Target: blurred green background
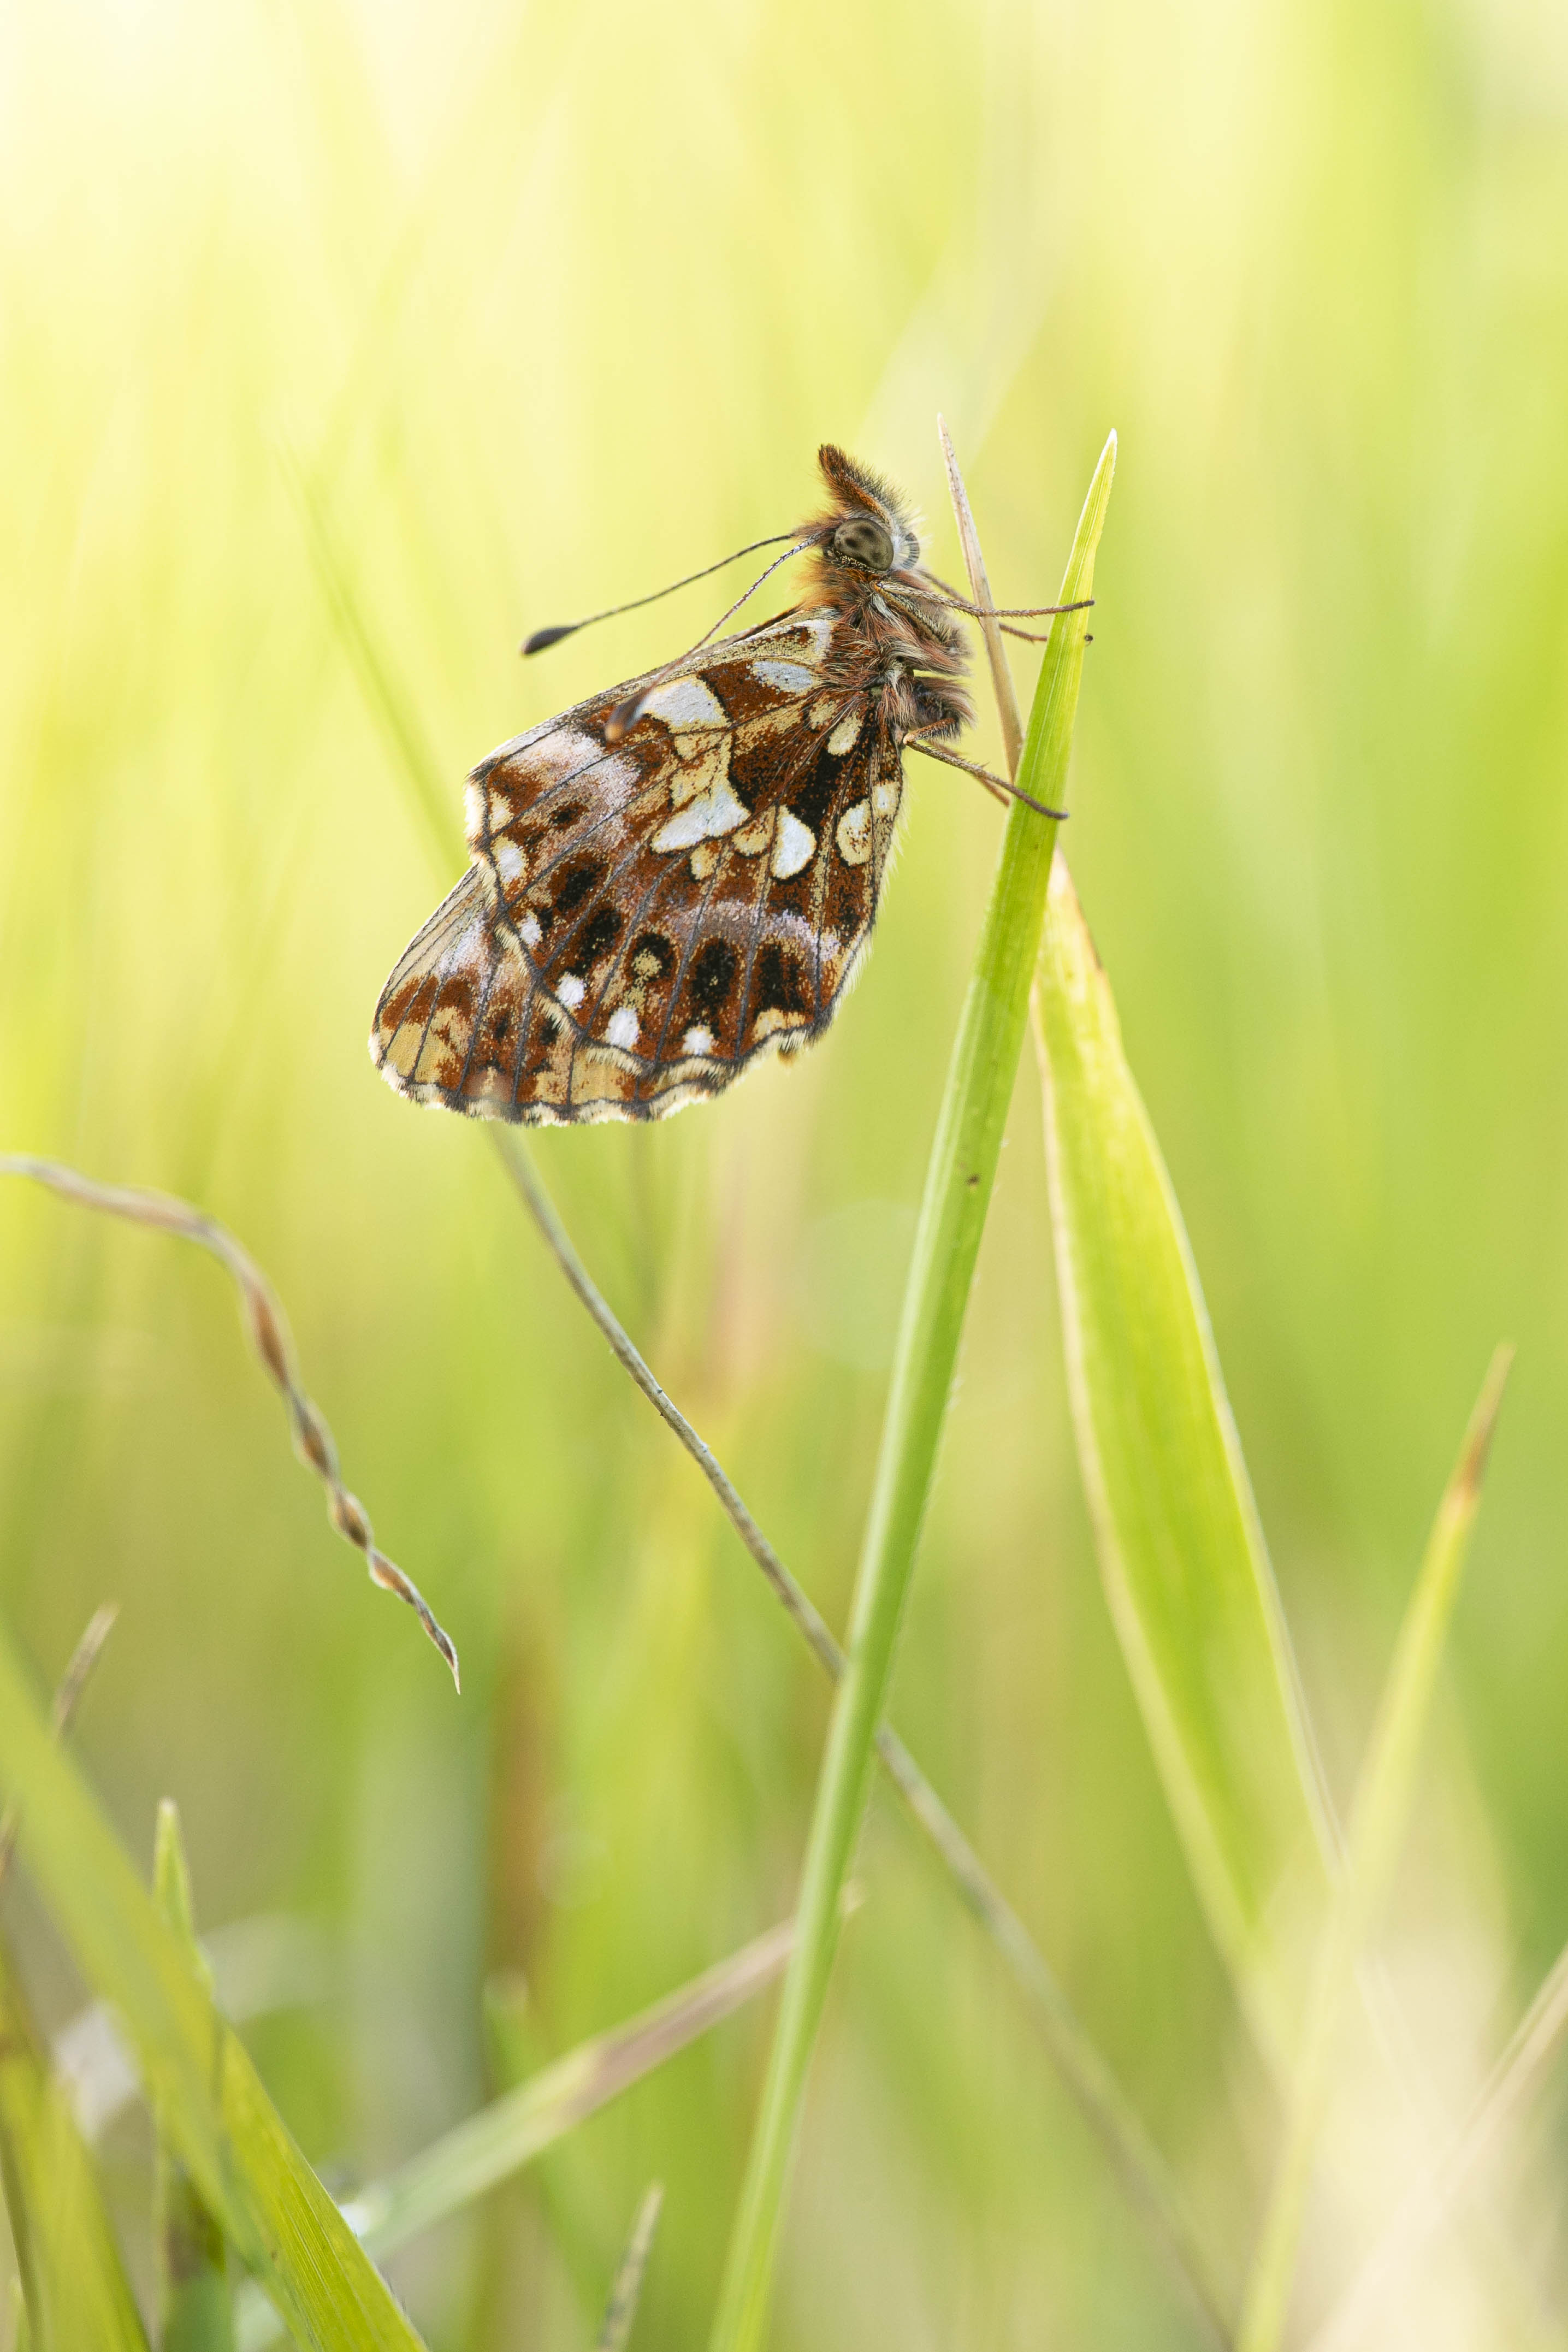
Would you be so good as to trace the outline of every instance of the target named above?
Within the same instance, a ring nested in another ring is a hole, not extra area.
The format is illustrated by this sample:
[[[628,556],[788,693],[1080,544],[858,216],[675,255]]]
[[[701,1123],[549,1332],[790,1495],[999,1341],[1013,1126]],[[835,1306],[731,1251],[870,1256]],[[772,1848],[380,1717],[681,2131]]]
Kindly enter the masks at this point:
[[[0,1580],[43,1677],[103,1597],[121,1619],[84,1712],[81,1744],[118,1822],[149,1853],[157,1799],[180,1802],[207,1926],[282,1912],[315,1922],[325,1984],[253,2030],[255,2048],[310,2156],[335,2185],[409,2154],[486,2094],[482,1982],[497,1969],[528,1986],[542,2053],[618,2020],[789,1911],[825,1717],[824,1689],[706,1491],[582,1319],[508,1191],[484,1132],[397,1101],[373,1076],[364,1034],[382,978],[461,863],[465,770],[504,736],[687,643],[722,606],[717,587],[609,625],[523,667],[525,629],[638,593],[810,510],[813,450],[833,436],[906,484],[956,564],[933,419],[949,421],[1001,598],[1052,593],[1106,428],[1121,431],[1067,846],[1186,1215],[1332,1778],[1347,1788],[1401,1600],[1492,1341],[1520,1349],[1403,1892],[1410,1995],[1458,2104],[1568,1931],[1568,20],[1552,0],[991,0],[991,5],[269,5],[18,1],[0,25],[0,1143],[185,1193],[231,1223],[287,1303],[308,1381],[391,1554],[410,1570],[459,1641],[461,1700],[405,1613],[366,1588],[248,1361],[221,1275],[179,1246],[12,1189],[0,1200]],[[1043,1188],[1037,1081],[1020,1082],[902,1666],[895,1713],[1014,1897],[1239,2267],[1271,2115],[1207,1943],[1108,1631],[1064,1412]],[[906,843],[864,978],[828,1044],[663,1129],[547,1134],[538,1159],[594,1270],[834,1622],[842,1622],[923,1161],[1001,815],[977,789],[911,762]],[[879,1799],[802,2143],[775,2342],[836,2348],[1179,2345],[1193,2339],[1009,1984],[923,1852]],[[636,2195],[653,2174],[669,2194],[637,2342],[653,2352],[703,2340],[760,2074],[767,2004],[720,2030],[393,2274],[434,2347],[577,2348],[591,2326]],[[311,506],[435,770],[449,781],[440,851],[370,706],[305,520]],[[40,2002],[54,2021],[78,1997],[25,1889],[6,1896]],[[145,2143],[133,2120],[107,2143],[129,2229],[144,2195]]]

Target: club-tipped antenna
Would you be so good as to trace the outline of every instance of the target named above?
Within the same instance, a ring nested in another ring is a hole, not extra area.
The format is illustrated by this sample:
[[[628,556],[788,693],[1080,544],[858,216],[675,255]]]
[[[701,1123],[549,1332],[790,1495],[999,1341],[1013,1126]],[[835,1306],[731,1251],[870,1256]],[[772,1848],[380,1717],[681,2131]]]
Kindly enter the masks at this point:
[[[525,639],[518,651],[526,657],[546,649],[582,628],[653,603],[681,588],[703,579],[757,550],[799,537],[795,532],[773,535],[752,542],[715,563],[674,582],[648,595],[595,614],[570,624],[550,625],[537,630]]]

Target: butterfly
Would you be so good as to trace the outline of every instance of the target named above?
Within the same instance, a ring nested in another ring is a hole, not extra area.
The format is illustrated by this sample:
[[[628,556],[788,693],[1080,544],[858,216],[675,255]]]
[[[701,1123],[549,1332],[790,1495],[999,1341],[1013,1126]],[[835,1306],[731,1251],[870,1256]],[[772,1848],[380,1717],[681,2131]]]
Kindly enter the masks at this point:
[[[779,615],[597,695],[502,745],[471,772],[465,795],[469,870],[402,953],[376,1004],[371,1055],[392,1087],[415,1101],[526,1125],[658,1118],[727,1087],[764,1056],[794,1055],[821,1036],[835,1014],[869,942],[894,849],[906,746],[970,767],[943,747],[974,715],[962,682],[968,651],[952,612],[976,610],[925,572],[908,506],[889,485],[830,444],[818,452],[827,508],[785,538],[808,567],[800,601]],[[526,652],[570,633],[539,631]]]

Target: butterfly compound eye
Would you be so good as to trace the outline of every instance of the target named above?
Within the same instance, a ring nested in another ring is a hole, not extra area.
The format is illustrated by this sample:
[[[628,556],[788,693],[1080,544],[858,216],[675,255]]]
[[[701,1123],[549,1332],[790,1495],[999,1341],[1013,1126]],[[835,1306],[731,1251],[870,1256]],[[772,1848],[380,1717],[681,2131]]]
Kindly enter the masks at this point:
[[[881,522],[869,515],[857,515],[836,525],[831,537],[832,551],[840,560],[878,573],[890,570],[894,561],[894,548],[890,535]]]

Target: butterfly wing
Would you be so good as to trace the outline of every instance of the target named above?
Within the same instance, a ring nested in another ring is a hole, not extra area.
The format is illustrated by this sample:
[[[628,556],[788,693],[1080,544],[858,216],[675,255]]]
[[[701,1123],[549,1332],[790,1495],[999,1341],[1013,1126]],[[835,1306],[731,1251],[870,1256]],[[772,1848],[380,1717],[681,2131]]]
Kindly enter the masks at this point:
[[[858,683],[829,607],[790,615],[712,649],[699,668],[618,687],[503,747],[472,773],[467,794],[472,870],[406,950],[381,998],[371,1051],[392,1083],[416,1098],[529,1124],[659,1117],[728,1085],[764,1053],[798,1051],[830,1023],[872,929],[902,796],[901,755],[870,681]]]

